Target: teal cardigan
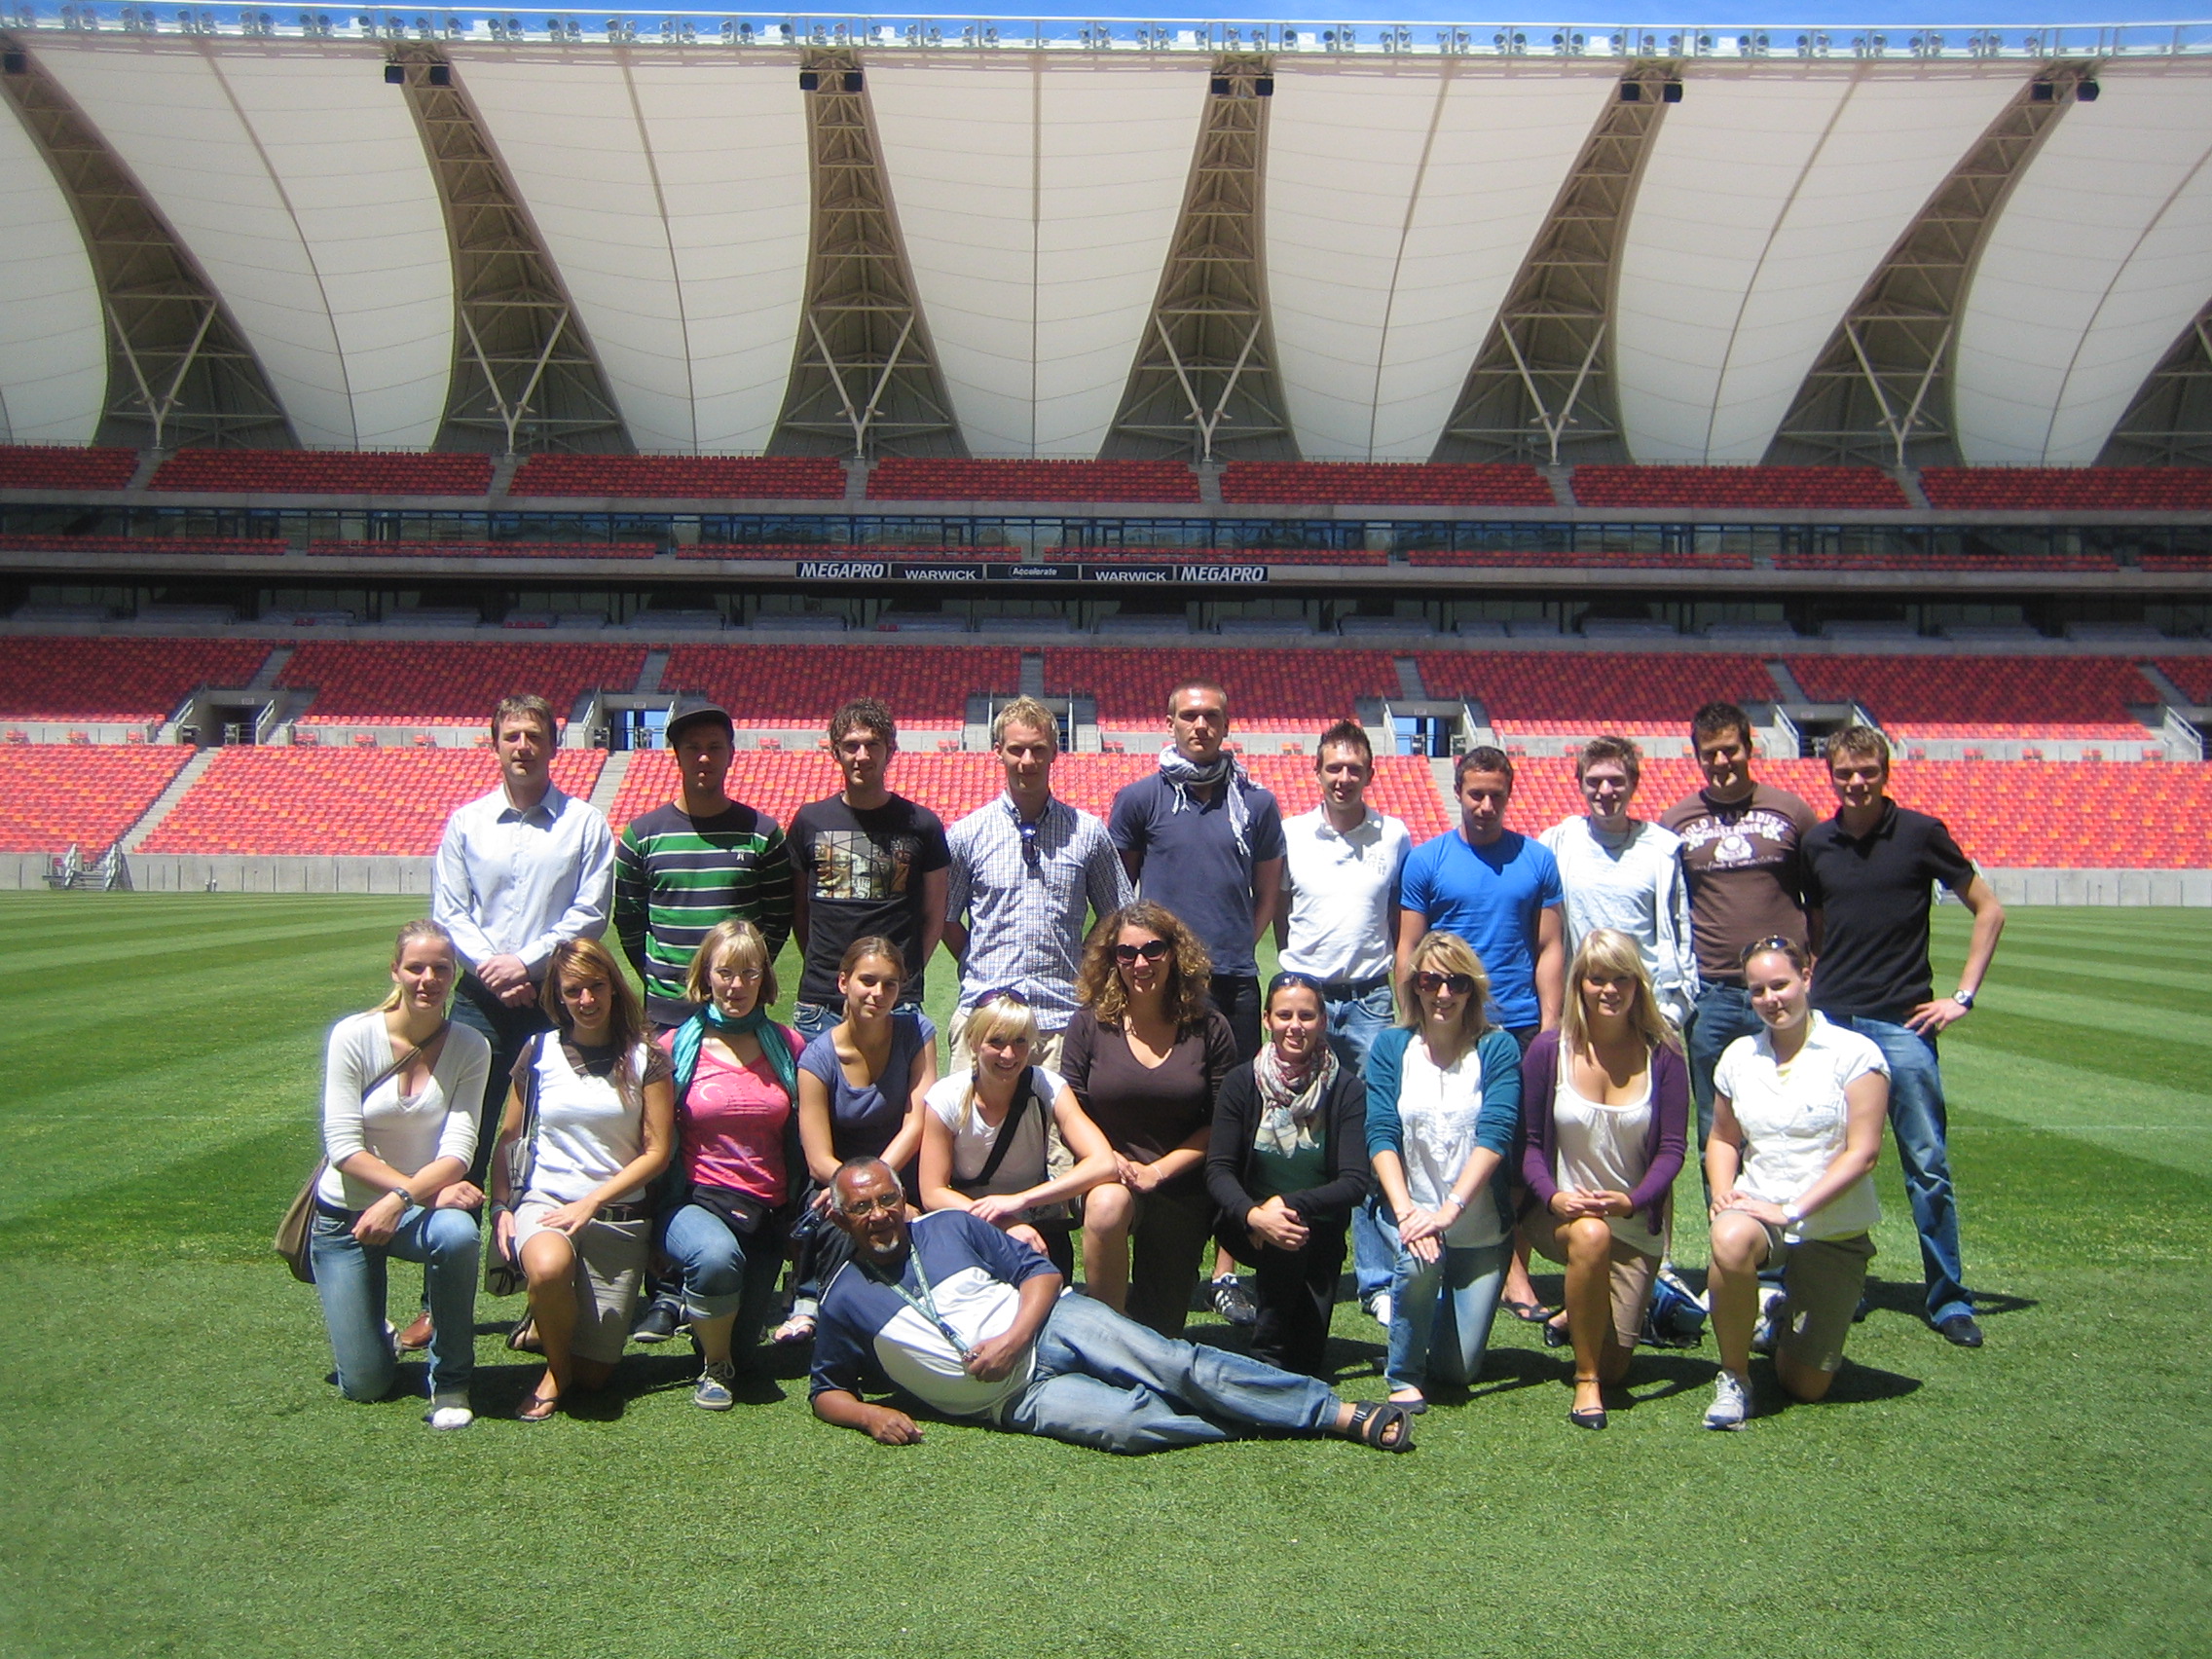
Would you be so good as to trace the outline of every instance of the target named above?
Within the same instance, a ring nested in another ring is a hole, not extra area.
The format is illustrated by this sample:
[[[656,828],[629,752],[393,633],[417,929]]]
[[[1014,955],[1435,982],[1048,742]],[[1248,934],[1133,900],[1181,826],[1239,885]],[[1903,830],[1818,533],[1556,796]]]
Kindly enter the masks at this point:
[[[1476,1047],[1482,1066],[1483,1096],[1476,1128],[1477,1145],[1497,1152],[1500,1161],[1489,1184],[1501,1225],[1509,1234],[1515,1219],[1509,1195],[1515,1142],[1519,1128],[1521,1105],[1521,1050],[1511,1033],[1495,1027],[1479,1038]],[[1405,1027],[1394,1027],[1378,1036],[1369,1052],[1366,1067],[1368,1089],[1366,1135],[1369,1159],[1385,1150],[1403,1158],[1403,1129],[1398,1108],[1404,1053],[1415,1032]]]

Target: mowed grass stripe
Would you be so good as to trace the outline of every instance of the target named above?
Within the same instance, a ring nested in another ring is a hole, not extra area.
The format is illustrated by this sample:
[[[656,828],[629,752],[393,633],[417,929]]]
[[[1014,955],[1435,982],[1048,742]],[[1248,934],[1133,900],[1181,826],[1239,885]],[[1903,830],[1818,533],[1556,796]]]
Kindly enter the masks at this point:
[[[2102,1147],[2116,1153],[2198,1175],[2212,1175],[2212,1097],[2201,1091],[2164,1087],[2128,1074],[2056,1063],[2034,1054],[1992,1046],[1956,1044],[1944,1049],[1946,1096],[1954,1115],[1984,1114]]]

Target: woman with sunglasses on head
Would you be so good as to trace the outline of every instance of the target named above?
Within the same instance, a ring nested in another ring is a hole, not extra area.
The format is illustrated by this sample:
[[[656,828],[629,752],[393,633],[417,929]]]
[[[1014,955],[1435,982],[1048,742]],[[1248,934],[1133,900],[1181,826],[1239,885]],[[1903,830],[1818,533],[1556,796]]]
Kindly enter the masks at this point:
[[[672,1072],[667,1055],[651,1041],[641,1004],[611,954],[595,940],[570,940],[557,945],[549,958],[540,999],[556,1027],[532,1040],[518,1059],[492,1164],[496,1244],[526,1276],[532,1319],[547,1367],[516,1416],[533,1423],[552,1417],[571,1388],[597,1389],[610,1377],[629,1338],[649,1245],[648,1184],[665,1168],[676,1146]]]
[[[327,1164],[316,1185],[309,1250],[342,1391],[349,1400],[377,1401],[388,1394],[394,1377],[396,1343],[387,1317],[387,1269],[390,1258],[423,1263],[429,1328],[430,1427],[451,1430],[470,1423],[474,1291],[479,1242],[475,1214],[484,1195],[467,1180],[491,1051],[480,1033],[448,1021],[448,1006],[459,970],[452,940],[435,922],[419,919],[399,930],[390,966],[391,991],[377,1009],[339,1020],[329,1036],[322,1119]]]
[[[1063,1041],[1063,1076],[1116,1154],[1116,1180],[1087,1197],[1084,1208],[1084,1264],[1088,1293],[1161,1335],[1180,1338],[1214,1221],[1202,1167],[1211,1140],[1215,1100],[1224,1082],[1240,1063],[1232,1027],[1206,998],[1210,969],[1206,951],[1184,922],[1157,903],[1139,900],[1101,919],[1087,944],[1076,990],[1080,1007]]]
[[[1841,1359],[1874,1248],[1869,1232],[1881,1217],[1872,1178],[1888,1108],[1889,1068],[1879,1046],[1862,1034],[1833,1024],[1810,1006],[1811,962],[1802,946],[1788,938],[1754,940],[1742,955],[1746,989],[1764,1029],[1728,1046],[1714,1070],[1714,1124],[1704,1155],[1712,1200],[1708,1302],[1722,1369],[1704,1424],[1714,1429],[1738,1429],[1751,1415],[1749,1362],[1758,1311],[1758,1272],[1772,1262],[1783,1265],[1784,1296],[1770,1316],[1776,1376],[1788,1395],[1807,1403],[1825,1397]]]
[[[1065,1279],[1073,1277],[1070,1202],[1114,1180],[1118,1167],[1114,1151],[1059,1074],[1030,1061],[1039,1032],[1035,1013],[1018,994],[1009,990],[987,994],[969,1012],[964,1038],[976,1056],[972,1071],[940,1080],[927,1094],[920,1161],[920,1194],[924,1210],[966,1209],[1048,1257]],[[1054,1133],[1076,1161],[1066,1173],[1053,1177],[1049,1166]]]
[[[1217,1096],[1206,1168],[1208,1191],[1221,1212],[1220,1244],[1254,1267],[1253,1289],[1257,1309],[1251,1340],[1252,1357],[1285,1370],[1320,1377],[1351,1214],[1372,1188],[1365,1141],[1366,1087],[1356,1073],[1340,1065],[1327,1040],[1327,1015],[1319,982],[1288,971],[1272,977],[1262,1000],[1265,1044],[1254,1060],[1234,1070]]]
[[[1678,1035],[1660,1009],[1638,940],[1620,930],[1598,928],[1585,935],[1569,966],[1562,1025],[1535,1038],[1523,1061],[1523,1177],[1533,1202],[1522,1229],[1537,1251],[1566,1268],[1566,1311],[1546,1331],[1547,1346],[1568,1339],[1574,1353],[1571,1423],[1594,1430],[1607,1426],[1603,1388],[1625,1377],[1668,1239],[1671,1190],[1685,1159],[1690,1091]]]
[[[661,1248],[675,1264],[686,1315],[704,1363],[692,1399],[702,1410],[727,1410],[733,1402],[734,1349],[750,1348],[764,1322],[784,1255],[783,1211],[797,1162],[795,1123],[797,1061],[804,1045],[798,1033],[767,1017],[779,988],[764,939],[753,922],[732,916],[716,925],[699,944],[688,969],[684,993],[700,1010],[662,1039],[672,1060],[681,1148],[680,1186],[661,1221]]]
[[[897,1006],[908,969],[902,949],[887,937],[868,936],[855,940],[843,954],[836,982],[845,1016],[807,1045],[799,1059],[798,1124],[808,1174],[815,1187],[810,1215],[800,1227],[792,1313],[773,1334],[779,1345],[808,1341],[814,1333],[820,1286],[845,1258],[844,1235],[829,1221],[830,1184],[841,1163],[856,1158],[879,1158],[899,1173],[910,1203],[919,1196],[918,1157],[927,1093],[939,1079],[934,1023],[916,1008]]]
[[[1394,1245],[1393,1304],[1386,1369],[1390,1402],[1420,1412],[1433,1383],[1464,1386],[1477,1379],[1512,1252],[1513,1224],[1505,1165],[1519,1126],[1522,1055],[1513,1035],[1486,1020],[1489,977],[1474,951],[1456,935],[1433,930],[1416,943],[1400,997],[1401,1024],[1378,1037],[1368,1058],[1366,1142],[1382,1196],[1385,1241]]]

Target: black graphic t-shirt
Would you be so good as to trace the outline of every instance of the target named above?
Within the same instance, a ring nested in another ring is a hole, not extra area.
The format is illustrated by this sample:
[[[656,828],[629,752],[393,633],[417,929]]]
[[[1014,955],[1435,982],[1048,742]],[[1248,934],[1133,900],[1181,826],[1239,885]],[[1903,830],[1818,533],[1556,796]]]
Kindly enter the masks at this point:
[[[925,874],[946,868],[950,861],[943,824],[932,810],[893,793],[882,807],[857,811],[835,796],[800,807],[789,830],[786,844],[796,881],[808,900],[808,937],[802,940],[804,972],[797,995],[801,1002],[835,1005],[838,963],[853,940],[879,934],[895,941],[906,957],[908,977],[901,997],[918,1001],[924,977],[920,952]]]

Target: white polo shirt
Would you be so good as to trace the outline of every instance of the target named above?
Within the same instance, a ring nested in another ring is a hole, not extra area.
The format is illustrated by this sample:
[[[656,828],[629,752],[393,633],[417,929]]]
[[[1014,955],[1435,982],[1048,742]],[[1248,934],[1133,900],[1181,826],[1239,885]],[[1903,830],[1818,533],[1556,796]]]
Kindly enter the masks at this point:
[[[1353,981],[1388,976],[1393,961],[1392,933],[1400,873],[1413,844],[1404,822],[1367,808],[1363,821],[1346,834],[1332,828],[1323,807],[1285,821],[1286,859],[1284,880],[1290,903],[1287,941],[1279,956],[1281,968],[1326,981]]]
[[[1743,1134],[1743,1161],[1736,1187],[1745,1194],[1787,1207],[1825,1173],[1846,1143],[1846,1087],[1868,1072],[1888,1077],[1891,1069],[1877,1045],[1862,1034],[1835,1025],[1815,1011],[1804,1045],[1787,1065],[1777,1065],[1768,1030],[1730,1043],[1714,1070],[1714,1088],[1730,1101]],[[1846,1237],[1868,1232],[1881,1218],[1871,1172],[1785,1235],[1790,1241]]]

